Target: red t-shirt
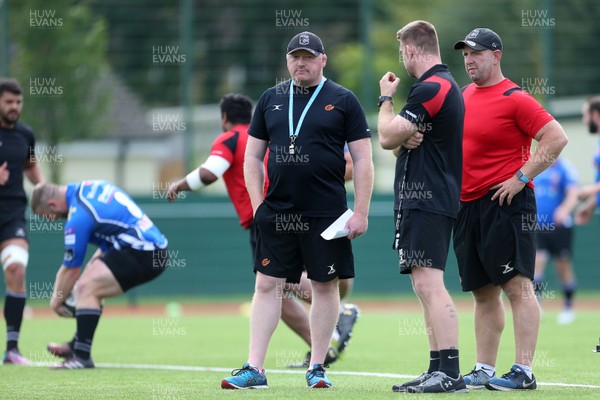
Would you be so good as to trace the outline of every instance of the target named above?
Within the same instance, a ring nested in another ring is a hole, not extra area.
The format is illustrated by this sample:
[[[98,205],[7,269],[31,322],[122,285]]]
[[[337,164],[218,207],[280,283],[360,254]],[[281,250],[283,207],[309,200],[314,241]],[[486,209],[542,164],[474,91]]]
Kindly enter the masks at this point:
[[[468,85],[463,92],[465,107],[465,116],[463,136],[463,164],[461,202],[473,201],[487,194],[491,187],[510,178],[529,160],[532,139],[544,125],[554,118],[528,93],[507,78],[497,84],[487,87],[478,87],[474,84]],[[533,188],[533,184],[529,181],[528,186]]]
[[[219,135],[213,143],[210,154],[212,156],[218,156],[223,158],[229,162],[230,166],[223,175],[223,179],[230,198],[238,215],[241,224],[246,230],[251,226],[253,217],[253,212],[250,199],[245,184],[243,168],[245,151],[248,139],[248,125],[237,125],[230,130]]]

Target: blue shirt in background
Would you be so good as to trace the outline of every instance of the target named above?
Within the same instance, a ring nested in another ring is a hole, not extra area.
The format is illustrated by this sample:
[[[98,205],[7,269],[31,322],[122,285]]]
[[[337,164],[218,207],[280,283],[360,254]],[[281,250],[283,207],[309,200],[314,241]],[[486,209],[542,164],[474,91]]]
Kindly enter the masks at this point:
[[[80,267],[83,263],[88,243],[96,245],[104,252],[114,249],[132,248],[137,250],[152,251],[166,248],[168,243],[166,238],[153,223],[150,219],[124,191],[109,182],[98,180],[88,180],[80,183],[67,185],[66,199],[69,211],[64,230],[65,253],[63,263],[64,267]]]
[[[557,161],[537,176],[534,180],[538,223],[542,228],[554,223],[554,212],[564,200],[570,187],[577,186],[578,180],[578,176],[577,172],[572,164],[563,158],[559,158]],[[571,227],[572,223],[566,225]]]

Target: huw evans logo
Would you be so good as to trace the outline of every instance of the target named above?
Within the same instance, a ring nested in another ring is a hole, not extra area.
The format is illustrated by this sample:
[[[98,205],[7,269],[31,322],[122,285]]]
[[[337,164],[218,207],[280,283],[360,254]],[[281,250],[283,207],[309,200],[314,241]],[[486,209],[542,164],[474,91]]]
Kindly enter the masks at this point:
[[[309,18],[302,17],[302,10],[288,9],[290,10],[275,10],[275,26],[278,28],[290,28],[309,27]]]
[[[166,46],[153,46],[152,51],[152,58],[153,64],[158,65],[180,65],[186,62],[187,58],[186,54],[181,54],[180,47],[173,45],[168,45]]]
[[[56,10],[48,10],[44,9],[40,10],[34,10],[30,9],[29,12],[29,24],[31,28],[42,29],[57,29],[63,27],[63,18],[56,17]]]
[[[63,95],[63,86],[58,85],[56,78],[36,77],[31,77],[29,81],[29,93],[31,96],[42,97],[59,97]]]
[[[556,24],[555,18],[550,18],[548,10],[541,10],[536,9],[532,10],[521,10],[521,20],[523,28],[543,28],[545,29],[554,28]]]

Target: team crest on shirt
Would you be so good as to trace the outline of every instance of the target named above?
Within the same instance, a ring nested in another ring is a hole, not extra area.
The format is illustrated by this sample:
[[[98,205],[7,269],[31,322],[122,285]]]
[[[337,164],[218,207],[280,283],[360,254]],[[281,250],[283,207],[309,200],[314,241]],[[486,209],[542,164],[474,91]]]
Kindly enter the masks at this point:
[[[17,237],[24,237],[26,236],[25,231],[24,229],[20,227],[16,230],[15,235]]]
[[[334,109],[335,107],[334,105],[330,104],[329,104],[324,107],[325,111],[330,111]]]

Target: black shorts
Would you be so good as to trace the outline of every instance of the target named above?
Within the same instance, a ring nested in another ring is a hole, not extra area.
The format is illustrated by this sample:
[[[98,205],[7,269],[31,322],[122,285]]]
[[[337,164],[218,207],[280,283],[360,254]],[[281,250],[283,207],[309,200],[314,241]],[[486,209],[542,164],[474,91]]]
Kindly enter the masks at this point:
[[[548,252],[552,257],[568,259],[572,258],[572,251],[573,231],[573,227],[555,226],[554,225],[550,227],[537,230],[537,249],[539,250]]]
[[[0,243],[10,239],[20,238],[28,241],[27,235],[26,222],[24,214],[25,210],[20,208],[19,209],[11,210],[10,214],[6,215],[2,215],[0,222]]]
[[[345,279],[354,278],[354,260],[350,241],[347,237],[330,240],[323,239],[320,235],[338,217],[309,217],[294,213],[278,212],[269,207],[266,203],[262,203],[256,211],[254,223],[258,232],[258,237],[254,262],[254,271],[278,278],[286,278],[287,282],[299,283],[302,272],[306,269],[308,278],[320,282],[327,282],[336,278]]]
[[[400,271],[401,274],[410,274],[413,268],[419,268],[424,267],[445,270],[454,219],[447,216],[417,209],[408,209],[402,211],[399,229],[395,234],[399,234],[399,242],[398,251]],[[397,217],[397,211],[395,211],[395,221]]]
[[[168,266],[168,251],[166,248],[149,251],[136,250],[131,248],[126,248],[119,250],[111,250],[101,255],[100,258],[108,267],[124,292],[134,287],[152,280],[159,276]]]
[[[490,284],[501,285],[520,273],[533,280],[535,265],[535,233],[537,217],[535,197],[533,189],[526,187],[513,198],[510,206],[506,204],[500,207],[498,199],[491,201],[494,190],[480,198],[473,201],[461,203],[454,231],[454,247],[458,263],[462,287],[463,291],[472,291]]]

